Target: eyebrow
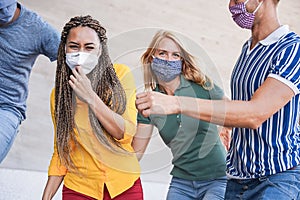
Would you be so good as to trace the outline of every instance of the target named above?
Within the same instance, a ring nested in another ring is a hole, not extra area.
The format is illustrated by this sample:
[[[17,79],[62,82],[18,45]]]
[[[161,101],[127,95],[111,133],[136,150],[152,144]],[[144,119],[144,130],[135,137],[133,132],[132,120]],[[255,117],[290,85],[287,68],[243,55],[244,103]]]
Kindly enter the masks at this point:
[[[92,42],[84,44],[85,46],[90,45],[97,45],[95,43]],[[79,45],[80,44],[75,42],[71,41],[68,43],[71,44]]]

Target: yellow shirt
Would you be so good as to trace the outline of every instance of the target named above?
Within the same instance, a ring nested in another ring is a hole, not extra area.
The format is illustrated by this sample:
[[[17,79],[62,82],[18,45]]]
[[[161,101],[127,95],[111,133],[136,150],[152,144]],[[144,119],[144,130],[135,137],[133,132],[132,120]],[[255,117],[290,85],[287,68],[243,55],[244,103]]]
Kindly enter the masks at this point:
[[[79,172],[72,172],[67,170],[60,162],[56,145],[56,133],[54,139],[54,152],[50,164],[48,172],[48,176],[64,176],[64,184],[70,189],[97,199],[103,199],[104,182],[112,198],[129,189],[140,176],[140,167],[135,155],[133,153],[129,155],[119,154],[113,153],[98,143],[92,131],[88,115],[88,106],[86,103],[82,102],[77,99],[77,104],[75,116],[75,120],[77,128],[74,130],[78,141],[78,143],[72,153],[72,159]],[[135,100],[136,90],[133,76],[128,67],[120,64],[114,64],[115,71],[125,91],[127,99],[127,104],[125,112],[122,117],[126,120],[125,125],[125,132],[124,139],[120,140],[120,142],[124,149],[133,152],[131,144],[132,139],[135,133],[136,123],[136,117]],[[55,92],[52,89],[51,98],[51,109],[52,119],[54,123]]]

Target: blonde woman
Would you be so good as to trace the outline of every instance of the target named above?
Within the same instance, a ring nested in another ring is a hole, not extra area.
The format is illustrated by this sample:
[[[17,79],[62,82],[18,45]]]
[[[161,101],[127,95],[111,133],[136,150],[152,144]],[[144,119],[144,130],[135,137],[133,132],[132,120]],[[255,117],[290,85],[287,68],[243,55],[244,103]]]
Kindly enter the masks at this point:
[[[225,190],[227,181],[225,173],[225,159],[226,151],[220,139],[216,124],[215,125],[180,114],[176,115],[152,115],[145,117],[139,112],[137,133],[133,140],[133,146],[140,160],[144,153],[154,127],[156,127],[165,144],[171,149],[173,156],[172,163],[174,166],[171,172],[172,178],[167,197],[168,200],[178,199],[182,200],[203,199],[224,199]],[[185,96],[208,99],[224,99],[224,94],[220,88],[216,85],[205,75],[201,72],[200,67],[196,65],[195,58],[183,48],[180,41],[171,32],[162,30],[156,33],[147,49],[141,57],[144,73],[145,89],[148,91],[155,91],[173,96]]]

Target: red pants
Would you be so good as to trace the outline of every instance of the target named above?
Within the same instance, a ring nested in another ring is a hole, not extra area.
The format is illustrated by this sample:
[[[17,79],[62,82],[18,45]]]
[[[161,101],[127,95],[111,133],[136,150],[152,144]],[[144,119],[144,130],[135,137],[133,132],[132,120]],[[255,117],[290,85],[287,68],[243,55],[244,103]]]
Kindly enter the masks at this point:
[[[103,200],[143,200],[143,192],[140,177],[134,184],[132,187],[112,199],[111,198],[107,189],[105,185],[104,187],[104,195]],[[79,193],[68,188],[64,186],[63,185],[62,196],[62,200],[96,200],[96,199],[83,194]]]

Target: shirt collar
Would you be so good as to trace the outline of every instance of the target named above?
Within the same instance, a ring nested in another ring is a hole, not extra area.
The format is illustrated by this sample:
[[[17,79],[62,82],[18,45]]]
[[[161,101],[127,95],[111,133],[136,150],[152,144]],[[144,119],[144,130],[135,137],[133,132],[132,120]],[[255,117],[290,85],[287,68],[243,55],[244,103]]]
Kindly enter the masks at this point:
[[[271,45],[272,44],[276,42],[283,36],[289,33],[290,31],[289,32],[289,27],[288,25],[285,25],[281,26],[273,32],[263,40],[260,41],[261,44],[265,46]]]

